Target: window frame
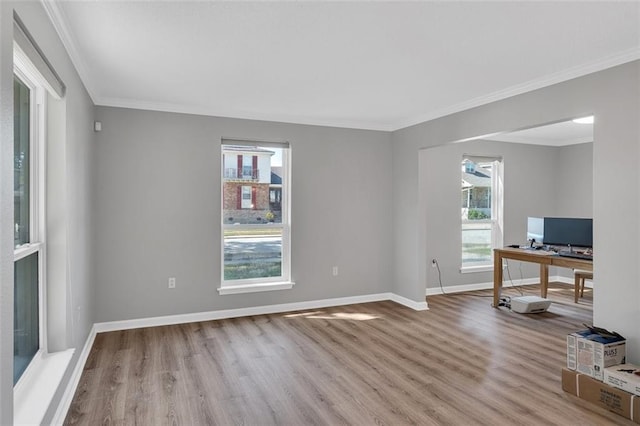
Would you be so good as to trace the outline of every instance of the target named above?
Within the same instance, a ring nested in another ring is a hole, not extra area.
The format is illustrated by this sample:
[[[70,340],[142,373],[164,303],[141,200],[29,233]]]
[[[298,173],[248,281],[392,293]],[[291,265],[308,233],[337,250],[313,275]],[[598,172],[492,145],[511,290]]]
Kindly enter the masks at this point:
[[[460,273],[469,273],[493,271],[494,267],[494,249],[503,247],[503,220],[504,198],[504,160],[502,156],[487,156],[463,154],[460,164],[466,160],[474,161],[477,164],[481,164],[492,163],[491,184],[491,218],[474,220],[465,219],[461,217],[460,234]],[[480,263],[476,262],[472,264],[468,262],[464,263],[462,245],[462,234],[464,226],[470,224],[484,224],[491,224],[491,251],[489,260]]]
[[[46,155],[46,89],[43,80],[35,67],[21,50],[14,43],[14,65],[13,74],[30,92],[29,123],[29,151],[30,172],[29,217],[29,242],[14,247],[14,266],[19,261],[37,253],[38,261],[38,349],[27,366],[14,385],[14,392],[18,394],[39,368],[43,355],[48,353],[47,342],[46,275],[46,201],[45,197]]]
[[[295,285],[291,277],[291,222],[290,218],[291,208],[291,146],[289,142],[227,138],[222,138],[220,151],[221,177],[221,204],[220,209],[221,257],[220,287],[217,289],[220,295],[234,294],[289,289]],[[281,253],[281,274],[276,277],[264,277],[229,280],[225,280],[225,261],[224,257],[225,229],[264,229],[265,224],[231,224],[225,223],[224,216],[225,207],[224,200],[224,190],[225,182],[228,178],[225,171],[224,154],[224,146],[232,146],[261,147],[267,148],[271,147],[282,149],[281,222],[268,224],[271,227],[281,229],[282,240]]]

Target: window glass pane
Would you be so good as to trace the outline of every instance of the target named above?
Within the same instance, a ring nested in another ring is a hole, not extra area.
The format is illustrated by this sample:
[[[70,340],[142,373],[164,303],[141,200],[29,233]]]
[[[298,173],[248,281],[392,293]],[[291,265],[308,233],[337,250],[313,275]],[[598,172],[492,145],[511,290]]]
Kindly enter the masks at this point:
[[[244,280],[256,280],[275,281],[289,278],[289,259],[282,256],[288,256],[288,235],[286,208],[282,205],[287,199],[285,191],[287,178],[285,174],[288,148],[285,144],[246,145],[241,141],[236,146],[231,142],[222,144],[222,171],[223,191],[222,214],[223,236],[223,287],[225,282],[235,285],[245,284]]]
[[[224,280],[233,280],[272,277],[282,276],[282,228],[265,225],[265,227],[253,228],[230,227],[225,229],[224,234]]]
[[[496,218],[500,216],[493,209],[501,205],[500,199],[497,203],[493,199],[499,172],[499,160],[485,157],[485,159],[475,156],[465,156],[461,163],[461,218],[462,266],[467,267],[491,265],[494,245],[501,240]]]
[[[462,223],[462,261],[463,265],[468,266],[490,263],[492,260],[492,223],[480,222],[474,223]]]
[[[461,191],[462,195],[461,202],[463,220],[479,220],[490,219],[492,216],[491,206],[492,208],[491,197],[493,167],[491,163],[475,163],[465,158],[462,162],[462,184]]]
[[[18,79],[14,77],[14,247],[30,242],[30,146],[30,90]]]
[[[252,146],[237,146],[222,144],[223,160],[223,211],[222,220],[225,225],[240,224],[261,224],[269,222],[281,223],[282,171],[282,157],[284,148]]]
[[[15,262],[14,267],[14,383],[15,385],[39,349],[39,309],[38,302],[39,298],[38,289],[38,254],[37,252]]]

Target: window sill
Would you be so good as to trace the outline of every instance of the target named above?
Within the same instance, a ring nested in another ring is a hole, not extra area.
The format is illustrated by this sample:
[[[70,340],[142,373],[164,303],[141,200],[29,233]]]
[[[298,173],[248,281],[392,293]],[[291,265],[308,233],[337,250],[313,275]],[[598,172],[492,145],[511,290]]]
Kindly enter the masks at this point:
[[[220,295],[238,294],[245,293],[249,293],[280,290],[291,289],[296,283],[288,281],[290,282],[276,282],[268,283],[250,284],[229,286],[221,287],[217,289]]]
[[[483,266],[461,267],[460,269],[460,273],[464,274],[471,273],[488,272],[492,272],[494,268],[493,269],[493,265],[485,265]]]
[[[74,353],[74,348],[69,350],[43,355],[33,361],[14,389],[14,424],[40,424],[59,386]]]

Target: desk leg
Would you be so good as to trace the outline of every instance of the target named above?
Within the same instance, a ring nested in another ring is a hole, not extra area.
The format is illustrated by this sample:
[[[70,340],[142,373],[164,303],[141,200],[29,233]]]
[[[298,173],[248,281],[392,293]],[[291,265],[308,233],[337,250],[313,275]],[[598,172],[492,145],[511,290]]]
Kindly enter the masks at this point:
[[[499,306],[503,277],[502,256],[498,253],[494,251],[494,276],[493,299],[493,307],[496,308]]]
[[[541,295],[542,299],[547,297],[548,283],[548,265],[546,264],[541,264],[540,267],[540,271],[541,291]]]

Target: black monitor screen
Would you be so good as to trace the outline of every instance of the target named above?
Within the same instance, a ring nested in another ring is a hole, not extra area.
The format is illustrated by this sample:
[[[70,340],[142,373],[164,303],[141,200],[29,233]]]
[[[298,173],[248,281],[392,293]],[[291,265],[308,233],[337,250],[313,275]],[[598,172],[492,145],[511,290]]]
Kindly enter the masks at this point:
[[[592,219],[588,218],[556,218],[544,217],[544,238],[543,243],[549,245],[559,245],[581,247],[593,247],[593,232]]]

